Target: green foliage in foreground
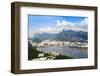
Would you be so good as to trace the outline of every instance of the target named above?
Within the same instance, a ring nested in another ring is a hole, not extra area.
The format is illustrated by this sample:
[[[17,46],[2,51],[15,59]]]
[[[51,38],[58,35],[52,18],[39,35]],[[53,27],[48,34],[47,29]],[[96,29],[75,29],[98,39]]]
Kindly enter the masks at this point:
[[[73,59],[73,58],[68,56],[62,55],[58,55],[58,57],[57,55],[55,59]]]
[[[28,60],[32,60],[33,59],[38,58],[38,54],[42,52],[37,51],[35,47],[34,47],[30,44],[28,44]]]

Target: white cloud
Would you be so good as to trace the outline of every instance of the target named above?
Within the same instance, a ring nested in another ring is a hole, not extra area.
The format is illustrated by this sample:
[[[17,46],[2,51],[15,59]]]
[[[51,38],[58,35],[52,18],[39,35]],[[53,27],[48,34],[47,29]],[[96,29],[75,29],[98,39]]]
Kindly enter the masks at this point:
[[[88,23],[88,19],[86,18],[84,19],[78,23],[69,22],[64,20],[60,21],[61,20],[57,20],[57,23],[56,28],[65,29],[65,30],[69,30],[82,31],[87,31],[88,29],[88,25],[87,27]]]
[[[80,23],[80,25],[85,26],[83,25],[88,25],[88,18],[83,19]]]
[[[29,33],[29,37],[31,37],[35,34],[40,33],[45,33],[43,32],[54,34],[54,33],[58,33],[62,31],[63,30],[69,30],[82,31],[87,31],[88,27],[87,24],[88,26],[88,20],[86,17],[85,19],[81,21],[78,23],[71,22],[63,20],[56,20],[56,25],[54,25],[51,27],[42,28],[38,29],[33,29],[33,31]]]
[[[63,30],[63,29],[67,30],[71,30],[71,28],[76,24],[74,23],[63,20],[62,21],[58,20],[57,21],[57,25],[55,27],[57,30],[59,28]],[[58,24],[58,22],[59,22],[59,23]]]
[[[42,32],[51,33],[56,33],[60,31],[61,31],[59,27],[58,29],[54,27],[48,27],[46,28],[41,28],[40,27],[39,32],[44,33]]]
[[[86,18],[82,20],[78,25],[78,26],[80,29],[80,31],[88,31],[88,18]]]

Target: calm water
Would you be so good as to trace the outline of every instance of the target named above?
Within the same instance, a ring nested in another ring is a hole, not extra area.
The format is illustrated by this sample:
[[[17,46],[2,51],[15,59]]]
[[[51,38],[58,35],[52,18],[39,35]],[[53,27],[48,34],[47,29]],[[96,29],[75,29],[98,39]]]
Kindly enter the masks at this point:
[[[75,58],[87,58],[88,57],[88,53],[87,48],[74,48],[66,46],[47,46],[45,47],[38,47],[37,49],[40,51],[42,51],[46,53],[47,52],[58,52],[64,55],[65,55]]]

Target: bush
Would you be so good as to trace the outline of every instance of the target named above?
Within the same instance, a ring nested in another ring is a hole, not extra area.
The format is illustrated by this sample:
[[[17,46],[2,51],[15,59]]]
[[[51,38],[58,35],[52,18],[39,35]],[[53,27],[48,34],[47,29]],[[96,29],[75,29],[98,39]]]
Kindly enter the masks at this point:
[[[28,60],[30,60],[34,59],[38,57],[38,53],[39,53],[41,52],[37,51],[35,47],[33,47],[29,42],[28,44]]]
[[[55,59],[71,59],[73,58],[68,56],[62,55],[58,55],[58,57],[57,55]]]

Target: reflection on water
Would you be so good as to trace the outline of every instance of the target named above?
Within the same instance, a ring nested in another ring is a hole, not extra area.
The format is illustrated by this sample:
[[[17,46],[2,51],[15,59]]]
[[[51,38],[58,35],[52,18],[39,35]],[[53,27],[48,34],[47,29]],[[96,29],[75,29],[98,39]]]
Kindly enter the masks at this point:
[[[66,46],[47,46],[43,47],[37,47],[37,50],[45,52],[45,53],[50,52],[58,52],[64,55],[65,55],[75,58],[87,58],[88,56],[88,49],[86,48],[75,48],[74,46],[74,48]]]

